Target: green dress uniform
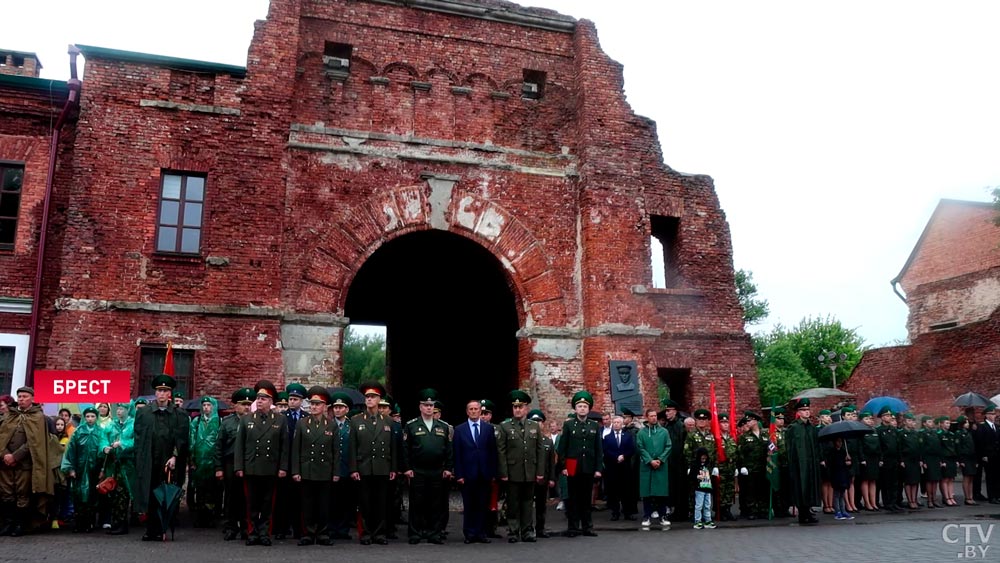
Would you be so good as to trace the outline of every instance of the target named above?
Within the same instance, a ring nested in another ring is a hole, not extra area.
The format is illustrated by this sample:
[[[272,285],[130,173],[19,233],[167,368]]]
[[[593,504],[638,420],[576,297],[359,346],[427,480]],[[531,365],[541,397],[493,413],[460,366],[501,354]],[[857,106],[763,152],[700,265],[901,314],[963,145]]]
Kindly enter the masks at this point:
[[[248,533],[248,543],[261,543],[267,546],[270,542],[269,529],[271,521],[274,493],[280,471],[286,471],[289,463],[290,446],[288,442],[287,423],[286,417],[275,410],[266,413],[258,411],[246,416],[240,422],[234,452],[234,470],[242,473],[246,485]]]
[[[300,546],[315,543],[329,546],[331,542],[328,528],[331,488],[339,461],[339,429],[333,419],[325,414],[306,416],[297,422],[291,450],[290,463],[290,476],[300,478],[302,518],[304,533],[299,542]]]
[[[957,440],[955,434],[949,430],[939,429],[938,433],[941,440],[944,455],[942,460],[944,464],[942,468],[942,478],[946,480],[955,478],[957,473]]]
[[[718,512],[722,521],[730,521],[734,519],[731,512],[731,507],[735,500],[735,494],[736,472],[738,468],[736,463],[737,451],[737,443],[730,433],[721,435],[723,450],[725,454],[725,461],[719,463],[718,466],[720,472],[719,481],[719,497],[720,503],[718,507]]]
[[[769,436],[760,430],[757,434],[750,431],[745,431],[738,438],[738,457],[741,476],[740,494],[746,498],[747,514],[740,515],[750,519],[766,517],[768,512],[770,489],[767,474],[767,461],[769,442]],[[742,469],[746,469],[747,475],[742,475]]]
[[[927,429],[925,428],[920,430],[921,449],[921,456],[925,466],[925,477],[926,481],[939,481],[943,478],[942,465],[944,458],[945,452],[940,434],[938,429]],[[928,491],[928,497],[933,498],[934,491]]]
[[[496,433],[498,454],[498,477],[506,482],[507,488],[506,512],[508,525],[508,537],[510,541],[534,541],[534,489],[539,477],[545,479],[545,451],[541,426],[535,421],[525,418],[506,420],[499,425],[499,429]]]
[[[879,464],[881,461],[881,452],[880,437],[875,431],[864,435],[861,439],[861,458],[860,476],[862,480],[869,481],[877,481],[879,474]]]
[[[575,416],[563,423],[562,432],[557,445],[557,452],[560,470],[568,471],[567,485],[568,493],[566,508],[568,523],[567,536],[572,537],[577,535],[582,531],[584,535],[596,535],[593,531],[591,497],[595,474],[603,471],[603,450],[600,424],[593,420]]]
[[[407,422],[403,429],[402,465],[404,470],[414,472],[410,478],[408,536],[410,543],[418,543],[421,539],[433,543],[444,543],[448,510],[447,487],[444,472],[453,472],[453,429],[443,421],[432,418],[426,422],[421,416]]]
[[[900,457],[900,443],[898,430],[890,424],[883,423],[876,429],[880,442],[880,457],[882,464],[879,473],[878,486],[882,500],[883,506],[890,510],[897,510],[898,494],[899,488],[898,481]]]
[[[246,537],[246,524],[244,519],[246,507],[243,478],[235,476],[234,461],[235,444],[242,416],[232,413],[221,419],[214,461],[215,471],[223,473],[223,536],[226,541],[233,540],[239,535]]]
[[[922,473],[920,465],[922,456],[922,438],[921,431],[914,429],[905,428],[898,431],[898,440],[900,456],[901,468],[900,474],[904,485],[915,485],[920,483]]]
[[[373,542],[381,544],[386,544],[388,493],[390,478],[394,479],[398,469],[399,455],[397,443],[392,429],[393,419],[382,415],[363,412],[351,418],[349,461],[349,469],[352,474],[357,473],[360,477],[358,492],[362,522],[361,543],[367,545]]]
[[[542,429],[542,436],[544,464],[543,474],[544,478],[542,483],[536,483],[534,491],[535,514],[534,537],[548,538],[549,534],[545,531],[547,504],[550,487],[557,481],[556,466],[555,446],[550,436],[544,432],[544,418],[538,419],[529,413],[529,418],[539,421],[539,425]]]
[[[820,479],[819,464],[821,457],[816,427],[807,421],[798,419],[786,428],[785,436],[789,463],[790,490],[792,497],[792,502],[798,507],[798,517],[800,522],[809,522],[813,520],[810,511],[811,507],[819,504],[820,496]]]
[[[971,432],[968,429],[960,428],[954,431],[954,437],[957,459],[961,466],[961,472],[964,479],[975,475],[977,471],[977,463],[974,438]],[[973,499],[966,499],[967,501]]]

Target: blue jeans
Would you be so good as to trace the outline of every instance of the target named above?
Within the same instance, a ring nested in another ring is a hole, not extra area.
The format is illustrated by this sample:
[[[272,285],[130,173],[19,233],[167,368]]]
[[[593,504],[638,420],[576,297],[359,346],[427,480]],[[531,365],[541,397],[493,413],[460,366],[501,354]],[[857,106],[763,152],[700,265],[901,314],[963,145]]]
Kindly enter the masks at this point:
[[[695,499],[694,522],[712,522],[712,494],[711,490],[695,490]]]

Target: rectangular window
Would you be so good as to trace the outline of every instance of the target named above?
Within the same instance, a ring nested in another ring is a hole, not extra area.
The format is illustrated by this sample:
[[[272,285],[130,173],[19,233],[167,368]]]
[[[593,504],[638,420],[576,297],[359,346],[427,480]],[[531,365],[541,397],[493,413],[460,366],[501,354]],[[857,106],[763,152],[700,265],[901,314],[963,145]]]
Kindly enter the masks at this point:
[[[162,177],[161,193],[156,240],[156,251],[183,254],[199,254],[201,248],[202,224],[206,177],[180,173],[164,173]]]
[[[0,394],[6,394],[11,392],[14,372],[14,364],[16,348],[11,346],[0,346]]]
[[[141,350],[137,394],[141,396],[153,394],[152,379],[162,374],[166,356],[166,346],[143,346]],[[194,358],[194,350],[180,350],[174,347],[172,351],[174,363],[174,377],[177,382],[176,392],[180,392],[186,400],[191,398],[192,391]]]
[[[680,230],[679,225],[680,219],[676,217],[650,215],[651,235],[654,243],[653,247],[659,246],[662,252],[663,275],[662,284],[658,278],[658,272],[654,272],[654,287],[673,288],[680,286],[681,278],[679,259]],[[660,260],[654,260],[655,265]]]
[[[24,172],[24,165],[17,164],[0,163],[0,250],[13,250],[16,238],[16,231]]]

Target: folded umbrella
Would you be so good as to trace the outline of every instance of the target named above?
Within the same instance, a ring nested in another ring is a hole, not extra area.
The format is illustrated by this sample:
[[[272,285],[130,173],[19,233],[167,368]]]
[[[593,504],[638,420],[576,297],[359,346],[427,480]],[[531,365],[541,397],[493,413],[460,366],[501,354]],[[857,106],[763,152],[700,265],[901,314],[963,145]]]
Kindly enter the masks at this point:
[[[166,539],[165,529],[169,525],[171,532],[171,541],[174,537],[175,519],[183,493],[183,489],[172,482],[172,473],[168,471],[166,480],[156,487],[153,491],[153,496],[157,503],[157,513],[160,519],[160,523],[161,527],[164,531],[164,542]]]

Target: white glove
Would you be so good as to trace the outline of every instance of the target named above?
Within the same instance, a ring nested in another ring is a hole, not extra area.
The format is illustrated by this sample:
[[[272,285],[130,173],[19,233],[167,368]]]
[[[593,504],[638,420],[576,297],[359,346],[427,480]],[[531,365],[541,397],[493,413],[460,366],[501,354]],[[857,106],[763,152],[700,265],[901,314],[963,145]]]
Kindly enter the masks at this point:
[[[740,475],[740,471],[737,469],[735,470],[734,471],[734,477],[736,477]]]
[[[717,477],[719,476],[719,472],[718,468],[713,468],[711,472],[711,475],[715,477]]]
[[[687,474],[690,475],[691,470],[689,467],[687,470]]]
[[[742,467],[739,471],[740,474],[744,476],[746,476],[748,475],[748,471],[746,467]]]

